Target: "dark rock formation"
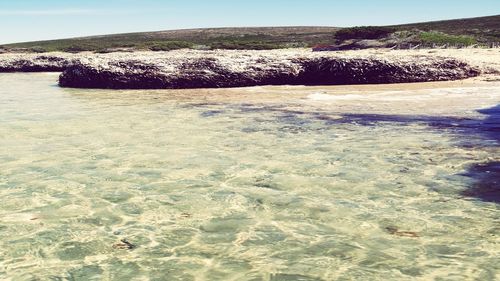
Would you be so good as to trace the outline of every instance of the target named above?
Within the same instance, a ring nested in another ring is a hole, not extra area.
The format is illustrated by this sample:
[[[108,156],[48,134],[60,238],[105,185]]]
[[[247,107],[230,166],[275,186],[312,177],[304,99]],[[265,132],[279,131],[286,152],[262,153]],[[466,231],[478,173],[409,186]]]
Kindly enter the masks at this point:
[[[16,58],[4,61],[0,61],[0,72],[60,72],[66,69],[69,65],[73,63],[72,60],[56,56],[46,56],[42,55],[40,56],[23,58],[23,57]]]
[[[365,84],[417,82],[454,80],[477,76],[480,72],[463,62],[451,58],[441,59],[422,57],[418,59],[398,61],[391,61],[380,58],[349,58],[322,56],[301,56],[280,58],[265,56],[250,56],[243,58],[235,58],[220,56],[151,61],[125,60],[115,60],[86,63],[76,63],[70,66],[61,74],[59,84],[63,87],[89,88],[128,89],[162,89],[239,87],[265,85],[320,85]]]
[[[53,53],[44,55],[34,54],[0,54],[0,72],[62,72],[59,83],[64,87],[123,89],[164,89],[237,87],[267,85],[321,85],[393,83],[454,80],[478,76],[481,71],[451,56],[442,57],[434,54],[424,54],[414,51],[401,52],[381,51],[329,52],[315,53],[308,50],[291,50],[253,51],[203,51],[183,50],[168,52],[146,52],[101,54],[83,53],[77,54]]]

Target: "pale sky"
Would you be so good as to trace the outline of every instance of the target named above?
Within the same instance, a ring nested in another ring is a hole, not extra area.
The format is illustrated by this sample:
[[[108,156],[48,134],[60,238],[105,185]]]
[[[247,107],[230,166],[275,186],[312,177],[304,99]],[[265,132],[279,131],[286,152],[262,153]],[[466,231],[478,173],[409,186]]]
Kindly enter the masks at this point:
[[[417,1],[403,0],[284,0],[254,0],[248,1],[228,0],[50,0],[0,0],[0,44],[29,41],[118,33],[164,30],[186,28],[220,27],[267,26],[334,26],[383,25],[492,15],[500,14],[500,0],[421,0]]]

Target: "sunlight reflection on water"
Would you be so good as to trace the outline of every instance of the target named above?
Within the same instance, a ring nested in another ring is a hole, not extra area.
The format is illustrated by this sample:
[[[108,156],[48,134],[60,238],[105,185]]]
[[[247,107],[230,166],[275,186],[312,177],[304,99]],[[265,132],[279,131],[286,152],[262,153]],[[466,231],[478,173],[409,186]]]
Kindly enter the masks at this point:
[[[498,88],[445,89],[422,90],[408,94],[419,98],[419,104],[400,98],[401,92],[367,94],[364,105],[359,102],[360,94],[334,99],[315,89],[281,87],[226,90],[152,91],[114,91],[61,89],[53,86],[56,76],[49,74],[1,74],[0,79],[0,192],[0,278],[24,279],[71,278],[78,280],[103,279],[123,280],[147,278],[154,280],[232,279],[237,280],[397,280],[442,278],[493,280],[498,273],[498,204],[463,196],[478,180],[466,172],[474,164],[499,161],[497,135],[487,135],[467,124],[488,118],[476,111],[480,107],[494,107],[500,100]],[[123,239],[136,247],[129,250]]]

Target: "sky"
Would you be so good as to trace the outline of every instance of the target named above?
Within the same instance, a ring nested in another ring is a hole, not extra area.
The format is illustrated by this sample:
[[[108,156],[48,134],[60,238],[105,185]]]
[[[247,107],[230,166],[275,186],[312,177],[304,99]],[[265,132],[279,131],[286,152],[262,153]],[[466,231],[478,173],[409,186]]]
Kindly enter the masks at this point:
[[[141,0],[0,0],[0,44],[106,34],[190,28],[218,27],[267,26],[336,26],[383,25],[493,15],[500,14],[500,0],[320,0]]]

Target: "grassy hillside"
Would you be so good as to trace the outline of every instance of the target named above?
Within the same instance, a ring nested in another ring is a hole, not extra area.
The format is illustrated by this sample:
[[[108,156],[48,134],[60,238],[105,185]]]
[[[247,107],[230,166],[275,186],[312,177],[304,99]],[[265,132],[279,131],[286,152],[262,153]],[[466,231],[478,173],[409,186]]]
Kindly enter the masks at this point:
[[[296,47],[302,47],[325,42],[331,42],[338,28],[328,27],[264,27],[260,28],[225,28],[191,29],[166,31],[120,34],[77,38],[23,43],[4,45],[9,48],[31,48],[50,51],[77,51],[81,50],[104,51],[111,48],[126,48],[160,50],[167,50],[190,47],[188,48],[213,49],[219,48],[232,49],[270,49]]]
[[[381,42],[378,46],[394,44],[398,42],[472,44],[478,42],[495,42],[500,41],[500,15],[485,17],[411,24],[383,27],[361,27],[347,28],[325,27],[271,27],[249,28],[224,28],[192,29],[108,35],[45,41],[20,43],[5,45],[4,48],[11,49],[24,48],[35,52],[58,51],[66,51],[73,52],[86,51],[107,52],[125,48],[137,50],[170,50],[182,48],[207,49],[269,49],[301,47],[309,47],[317,45],[347,45],[353,42],[367,39]]]
[[[500,15],[493,16],[472,18],[429,22],[424,23],[404,24],[406,25],[392,26],[400,30],[407,30],[416,29],[424,31],[439,31],[447,34],[459,36],[462,35],[466,35],[485,41],[500,41]]]

